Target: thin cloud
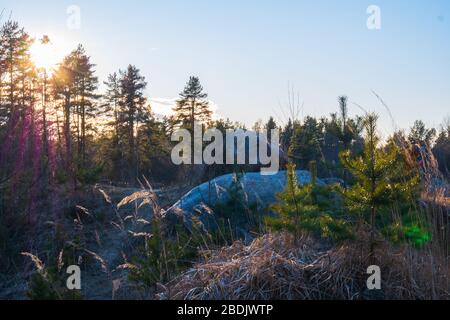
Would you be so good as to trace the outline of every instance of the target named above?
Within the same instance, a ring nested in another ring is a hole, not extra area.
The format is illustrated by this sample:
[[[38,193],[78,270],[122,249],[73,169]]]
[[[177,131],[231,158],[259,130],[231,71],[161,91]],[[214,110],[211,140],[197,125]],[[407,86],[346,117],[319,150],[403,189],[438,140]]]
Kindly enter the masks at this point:
[[[157,117],[167,117],[173,115],[173,110],[176,105],[178,98],[168,98],[158,97],[156,98],[150,98],[149,100],[152,110]],[[213,101],[209,101],[209,106],[213,114],[211,118],[216,119],[219,117],[217,111],[219,110],[219,106]]]

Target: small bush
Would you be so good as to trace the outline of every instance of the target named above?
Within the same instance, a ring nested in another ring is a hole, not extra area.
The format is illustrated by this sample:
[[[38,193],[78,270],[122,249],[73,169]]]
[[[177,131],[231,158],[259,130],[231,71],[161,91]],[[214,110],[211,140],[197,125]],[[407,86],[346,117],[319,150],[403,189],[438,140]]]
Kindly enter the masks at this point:
[[[287,174],[287,184],[285,190],[277,195],[278,202],[270,208],[279,216],[266,218],[266,223],[269,228],[276,231],[287,230],[293,233],[298,237],[302,232],[306,231],[318,236],[339,241],[351,238],[351,231],[349,223],[345,220],[342,208],[342,201],[339,195],[336,191],[337,186],[322,186],[315,183],[315,176],[311,183],[299,187],[294,164],[289,164]]]
[[[28,253],[23,253],[23,255],[30,257],[36,267],[37,271],[32,275],[27,293],[28,298],[32,300],[82,300],[82,293],[78,290],[69,290],[66,285],[67,276],[64,272],[62,267],[63,265],[63,254],[62,251],[57,261],[52,262],[50,267],[46,267],[39,259],[38,257]]]
[[[138,248],[139,255],[133,258],[131,266],[128,266],[130,270],[129,279],[137,284],[143,289],[153,288],[156,284],[167,282],[190,266],[197,256],[198,244],[199,240],[192,235],[188,235],[186,231],[179,229],[175,238],[167,238],[162,234],[161,221],[155,218],[151,223],[151,235],[146,236],[143,247]]]

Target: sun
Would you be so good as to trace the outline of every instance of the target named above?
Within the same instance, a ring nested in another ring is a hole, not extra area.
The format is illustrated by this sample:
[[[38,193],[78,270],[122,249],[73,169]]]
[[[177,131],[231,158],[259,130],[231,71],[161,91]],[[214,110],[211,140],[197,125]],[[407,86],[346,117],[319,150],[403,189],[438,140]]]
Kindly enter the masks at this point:
[[[31,57],[35,64],[39,68],[43,68],[49,71],[58,63],[59,63],[58,58],[55,53],[52,49],[50,44],[43,44],[38,40],[31,46],[30,51]]]
[[[37,68],[43,68],[49,73],[60,63],[61,63],[65,55],[69,53],[70,49],[67,43],[58,37],[45,35],[40,37],[36,37],[35,41],[30,48],[30,52],[31,58]]]

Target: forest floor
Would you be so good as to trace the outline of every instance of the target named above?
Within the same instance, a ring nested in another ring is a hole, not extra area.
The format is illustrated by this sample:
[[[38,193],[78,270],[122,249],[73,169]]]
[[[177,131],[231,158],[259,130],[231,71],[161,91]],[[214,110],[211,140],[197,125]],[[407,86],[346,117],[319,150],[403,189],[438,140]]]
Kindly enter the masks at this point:
[[[117,226],[121,223],[115,212],[107,202],[103,202],[104,206],[97,207],[92,211],[108,212],[108,215],[101,226],[96,226],[92,225],[85,230],[87,236],[90,240],[86,245],[87,249],[102,259],[95,264],[88,267],[83,274],[83,280],[84,286],[82,290],[83,297],[90,300],[95,299],[149,299],[148,293],[139,291],[127,278],[127,271],[117,267],[127,262],[131,258],[129,255],[136,247],[136,243],[130,235],[130,232],[149,232],[139,227],[132,223],[127,223],[127,217],[133,216],[134,220],[141,219],[150,220],[152,215],[152,209],[148,206],[139,209],[130,204],[117,212],[124,221],[124,229],[120,230]],[[190,187],[172,187],[165,189],[155,189],[154,191],[158,198],[158,202],[161,207],[166,208],[176,202]],[[142,190],[137,188],[124,188],[105,185],[99,185],[95,189],[104,191],[109,197],[113,206],[117,205],[122,199],[132,194]],[[98,194],[99,198],[104,195]]]
[[[84,299],[111,299],[115,298],[138,299],[147,298],[144,293],[138,292],[127,279],[126,271],[116,268],[129,258],[129,254],[135,246],[129,231],[133,230],[133,224],[126,221],[126,217],[132,216],[147,219],[151,218],[151,210],[148,206],[138,210],[130,205],[116,211],[116,205],[124,198],[142,189],[137,188],[119,187],[105,184],[101,184],[89,188],[88,197],[84,191],[75,204],[86,209],[86,214],[78,214],[79,219],[72,219],[71,215],[66,214],[63,223],[66,230],[72,237],[77,235],[81,236],[83,253],[80,260],[87,260],[81,263],[82,285],[82,295]],[[0,274],[0,299],[27,299],[28,284],[31,276],[36,270],[31,262],[24,266],[17,266],[14,273]],[[177,201],[189,188],[185,187],[173,187],[165,189],[155,189],[159,203],[163,207],[168,207]],[[105,201],[105,193],[110,199],[111,204]],[[46,257],[37,255],[44,261]],[[120,227],[122,221],[124,229]]]
[[[300,244],[295,244],[286,236],[275,237],[264,235],[252,243],[245,244],[238,241],[229,247],[217,248],[210,252],[206,260],[199,259],[193,268],[180,275],[162,288],[161,298],[178,299],[190,298],[197,299],[237,298],[236,291],[249,298],[268,299],[280,297],[286,299],[328,298],[337,297],[341,299],[380,298],[366,295],[361,289],[365,282],[365,262],[360,246],[332,247],[305,237]],[[86,210],[78,212],[77,219],[66,213],[64,223],[70,238],[81,237],[81,247],[77,252],[81,257],[81,270],[82,298],[88,300],[133,299],[155,299],[154,292],[144,292],[135,284],[128,279],[128,271],[119,267],[129,261],[142,240],[132,237],[132,233],[147,232],[146,227],[132,222],[138,219],[150,220],[152,215],[150,207],[137,208],[132,204],[116,210],[118,203],[124,198],[142,189],[119,187],[104,184],[90,187],[88,192],[80,193],[77,205]],[[438,264],[432,254],[408,248],[393,248],[385,244],[382,251],[380,264],[389,270],[390,283],[387,297],[398,297],[416,299],[441,298],[448,294],[449,275],[448,262],[441,265],[439,274],[430,276],[425,270],[432,270]],[[26,299],[30,277],[36,270],[31,262],[24,267],[18,265],[14,274],[0,275],[0,299]],[[191,188],[187,186],[155,189],[161,207],[168,208]],[[337,271],[339,280],[334,282],[329,281]]]

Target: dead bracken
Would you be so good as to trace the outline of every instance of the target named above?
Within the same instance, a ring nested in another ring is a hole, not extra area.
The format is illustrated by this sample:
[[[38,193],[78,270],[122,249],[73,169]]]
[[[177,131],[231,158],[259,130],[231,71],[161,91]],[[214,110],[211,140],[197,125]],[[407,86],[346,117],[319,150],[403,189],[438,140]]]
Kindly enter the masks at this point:
[[[382,297],[367,291],[366,282],[367,277],[366,269],[369,264],[368,257],[360,254],[368,251],[363,243],[327,248],[306,235],[296,241],[287,233],[264,235],[247,246],[238,241],[231,246],[210,252],[204,253],[206,258],[191,269],[171,282],[158,296],[163,299],[212,300],[224,299],[228,300],[317,299],[447,299],[449,294],[448,284],[450,272],[445,263],[433,260],[430,254],[406,248],[395,250],[386,243],[381,243],[377,250],[383,253],[377,262],[382,271],[383,284]],[[433,268],[439,269],[438,281],[431,281]]]

